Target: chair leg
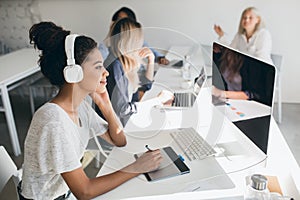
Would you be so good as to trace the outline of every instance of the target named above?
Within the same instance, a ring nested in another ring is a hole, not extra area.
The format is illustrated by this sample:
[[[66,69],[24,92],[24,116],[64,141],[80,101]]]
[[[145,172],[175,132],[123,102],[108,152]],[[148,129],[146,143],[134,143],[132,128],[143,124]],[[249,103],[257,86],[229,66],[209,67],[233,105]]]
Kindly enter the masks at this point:
[[[29,87],[29,91],[30,105],[32,116],[33,116],[35,111],[34,98],[34,93],[33,95],[34,92],[32,87]]]

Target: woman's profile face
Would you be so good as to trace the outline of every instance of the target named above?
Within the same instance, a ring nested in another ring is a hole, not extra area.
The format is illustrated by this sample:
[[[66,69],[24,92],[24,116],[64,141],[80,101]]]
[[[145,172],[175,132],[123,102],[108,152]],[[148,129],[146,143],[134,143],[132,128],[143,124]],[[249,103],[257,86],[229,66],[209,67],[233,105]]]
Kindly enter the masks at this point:
[[[106,89],[106,78],[109,74],[103,65],[103,59],[100,51],[96,48],[89,53],[87,57],[81,65],[83,69],[84,76],[83,80],[79,83],[79,86],[83,89],[88,91],[89,92],[94,92],[98,86],[99,90],[105,91]]]
[[[258,24],[260,19],[259,18],[254,12],[250,10],[250,11],[245,12],[242,19],[242,27],[247,31],[253,31],[255,30],[255,26]]]

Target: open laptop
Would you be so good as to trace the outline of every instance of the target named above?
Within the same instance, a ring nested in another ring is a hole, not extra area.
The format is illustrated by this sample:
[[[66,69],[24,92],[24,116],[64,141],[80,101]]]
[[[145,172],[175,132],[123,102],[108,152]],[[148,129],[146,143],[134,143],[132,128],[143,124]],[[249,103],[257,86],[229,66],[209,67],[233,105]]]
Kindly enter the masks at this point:
[[[195,79],[192,89],[192,91],[182,92],[175,92],[174,95],[174,100],[172,104],[172,107],[185,108],[189,108],[193,107],[194,103],[195,102],[198,95],[206,80],[206,76],[204,68],[203,67],[200,71],[199,76],[196,78]]]
[[[272,111],[276,70],[274,66],[258,58],[246,54],[225,45],[215,42],[213,44],[213,77],[212,84],[220,90],[245,92],[249,98],[248,100],[236,99],[226,99],[218,98],[212,95],[212,103],[225,114],[227,118],[231,121],[254,143],[265,153],[267,153],[269,130],[270,122]],[[228,80],[228,74],[225,73],[233,69],[229,67],[229,60],[233,63],[238,63],[239,68],[238,73],[240,77],[240,90],[234,89],[237,87]]]

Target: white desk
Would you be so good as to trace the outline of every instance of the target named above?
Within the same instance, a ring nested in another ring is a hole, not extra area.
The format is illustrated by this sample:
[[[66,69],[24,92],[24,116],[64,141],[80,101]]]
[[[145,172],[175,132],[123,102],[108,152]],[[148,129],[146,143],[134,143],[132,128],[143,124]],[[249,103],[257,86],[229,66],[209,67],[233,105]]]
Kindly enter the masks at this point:
[[[192,109],[188,110],[166,111],[162,112],[158,109],[148,110],[148,114],[144,112],[138,116],[133,118],[139,119],[141,118],[148,122],[145,124],[136,123],[135,120],[130,120],[125,129],[128,131],[139,131],[185,127],[191,126],[202,133],[204,138],[208,137],[207,133],[212,120],[223,120],[221,137],[218,143],[228,144],[237,142],[243,153],[243,156],[229,155],[230,161],[224,157],[217,157],[218,161],[228,174],[237,187],[231,189],[198,191],[192,192],[185,192],[192,182],[197,180],[193,180],[193,176],[189,174],[152,183],[147,181],[142,175],[127,182],[114,190],[96,198],[97,199],[115,199],[126,198],[149,199],[209,199],[236,196],[240,196],[244,193],[245,185],[245,176],[255,173],[262,173],[268,175],[274,175],[278,177],[284,194],[294,197],[295,199],[300,198],[298,179],[294,179],[300,171],[298,166],[294,158],[286,144],[273,118],[271,122],[270,140],[268,150],[268,158],[263,163],[265,156],[258,148],[210,103],[210,95],[209,90],[203,89],[200,94],[202,98],[197,99],[197,105]],[[134,161],[133,154],[144,150],[144,146],[146,143],[155,148],[157,148],[168,145],[170,141],[166,140],[164,135],[157,134],[150,136],[135,132],[131,132],[127,134],[128,138],[128,146],[121,148],[114,148],[98,174],[101,175],[106,174],[119,169]],[[153,88],[142,97],[146,99],[156,95],[164,86],[160,84],[154,84]],[[168,72],[169,75],[176,74],[176,70],[172,72],[162,68],[158,70],[158,75],[163,77],[165,81],[167,76],[162,76],[161,72]],[[280,165],[282,157],[284,157],[284,166]],[[185,120],[186,116],[194,120]]]
[[[158,109],[149,109],[132,117],[124,129],[127,131],[139,131],[185,127],[191,126],[200,132],[204,138],[209,139],[208,130],[215,127],[210,127],[211,122],[215,120],[221,121],[221,136],[218,142],[224,144],[237,143],[242,151],[241,155],[228,155],[230,160],[223,156],[216,158],[235,184],[237,186],[231,189],[196,191],[194,192],[185,192],[190,183],[196,180],[189,174],[160,181],[155,183],[148,182],[142,175],[127,182],[115,189],[94,199],[119,199],[123,198],[138,199],[211,199],[238,196],[242,196],[245,188],[245,177],[254,173],[262,173],[266,175],[273,175],[278,177],[284,195],[289,195],[295,199],[300,199],[300,177],[300,170],[298,165],[281,134],[279,128],[272,117],[271,121],[268,152],[268,159],[264,160],[266,157],[256,146],[211,104],[211,98],[209,90],[203,89],[193,109],[181,110],[172,110],[162,111]],[[150,136],[135,132],[131,132],[127,134],[128,138],[128,146],[121,148],[114,148],[98,174],[101,175],[109,173],[119,169],[134,161],[133,154],[144,150],[144,146],[147,142],[152,148],[158,148],[169,144],[164,135],[156,134]],[[155,79],[160,84],[154,84],[151,90],[144,95],[143,100],[157,95],[160,90],[168,88],[175,90],[182,90],[180,87],[180,71],[168,68],[160,68],[157,73]],[[141,124],[142,120],[146,123]]]
[[[13,149],[14,154],[17,156],[21,154],[21,151],[16,128],[10,100],[9,95],[10,86],[23,79],[39,71],[39,68],[37,64],[38,55],[33,49],[29,48],[27,49],[23,49],[4,55],[0,57],[0,81],[1,95],[3,106],[0,111],[5,112],[8,127]]]
[[[268,106],[253,100],[242,100],[228,99],[226,103],[226,105],[220,105],[216,107],[225,114],[230,121],[235,122],[237,121],[250,119],[260,117],[267,116],[271,114],[271,108]]]

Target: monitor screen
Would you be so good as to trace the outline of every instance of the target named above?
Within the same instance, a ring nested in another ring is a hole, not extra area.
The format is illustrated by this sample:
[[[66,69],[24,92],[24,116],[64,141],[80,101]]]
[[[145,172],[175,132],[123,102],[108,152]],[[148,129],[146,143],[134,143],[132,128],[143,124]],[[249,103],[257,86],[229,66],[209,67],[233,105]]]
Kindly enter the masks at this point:
[[[269,129],[272,110],[275,78],[275,68],[274,66],[254,57],[245,54],[224,45],[215,42],[213,45],[213,58],[212,81],[212,103],[225,113],[226,117],[230,120],[265,153],[267,153],[268,138],[269,134]]]

